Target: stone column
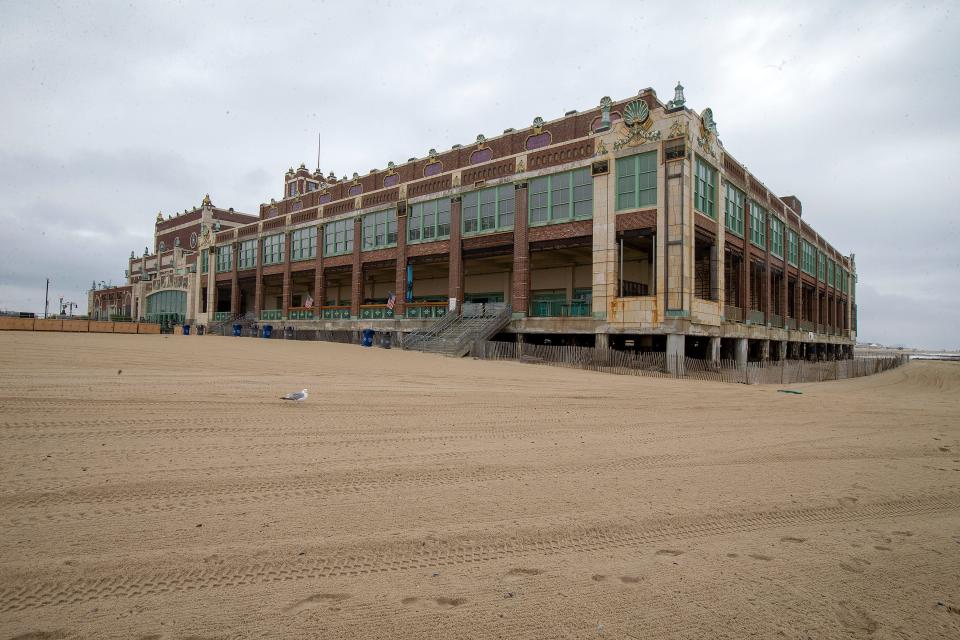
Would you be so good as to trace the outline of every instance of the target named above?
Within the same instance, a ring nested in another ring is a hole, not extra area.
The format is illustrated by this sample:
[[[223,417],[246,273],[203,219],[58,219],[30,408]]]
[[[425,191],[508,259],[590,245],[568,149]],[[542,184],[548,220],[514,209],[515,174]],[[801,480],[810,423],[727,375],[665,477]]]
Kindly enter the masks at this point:
[[[236,316],[239,312],[239,298],[238,273],[239,243],[235,240],[231,245],[232,264],[231,277],[231,292],[230,311],[231,315]]]
[[[708,361],[715,363],[720,362],[721,348],[721,337],[709,337],[709,344],[707,356]]]
[[[516,184],[515,199],[513,276],[512,291],[511,296],[513,313],[527,315],[529,311],[530,285],[530,262],[528,206],[528,187],[527,183]]]
[[[787,360],[788,354],[788,341],[779,341],[778,345],[779,347],[779,355],[778,359],[782,361]]]
[[[284,235],[284,247],[283,252],[284,263],[281,312],[282,319],[286,320],[289,315],[289,308],[291,300],[291,258],[290,254],[291,244],[291,233],[285,230]]]
[[[685,374],[685,336],[682,334],[667,334],[667,341],[666,350],[667,368],[668,372],[676,376],[681,377]]]
[[[462,199],[458,196],[451,199],[451,212],[448,269],[448,297],[451,304],[455,304],[457,312],[461,309],[464,295],[464,281],[462,251]]]
[[[354,230],[353,257],[351,277],[351,317],[357,320],[360,316],[360,307],[363,297],[363,271],[361,259],[362,231],[362,218],[357,216],[354,220]]]
[[[769,360],[770,356],[770,340],[766,339],[761,340],[761,360],[765,361]]]
[[[401,212],[398,207],[397,228],[397,240],[395,270],[395,284],[394,291],[395,295],[394,318],[403,318],[405,314],[406,302],[405,294],[406,288],[406,273],[407,261],[406,252],[407,230],[407,212],[405,209]]]
[[[595,335],[595,348],[602,349],[609,349],[609,334],[605,333],[599,333]]]

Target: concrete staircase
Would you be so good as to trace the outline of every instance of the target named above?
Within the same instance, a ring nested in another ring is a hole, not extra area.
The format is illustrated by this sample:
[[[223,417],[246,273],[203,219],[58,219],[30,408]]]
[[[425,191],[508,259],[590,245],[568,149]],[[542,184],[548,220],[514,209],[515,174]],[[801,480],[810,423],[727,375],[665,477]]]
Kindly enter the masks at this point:
[[[403,340],[403,348],[425,352],[440,353],[454,357],[463,357],[469,353],[474,342],[478,340],[488,340],[508,325],[512,317],[512,306],[501,303],[480,304],[466,303],[459,313],[451,312],[424,330],[409,334]]]

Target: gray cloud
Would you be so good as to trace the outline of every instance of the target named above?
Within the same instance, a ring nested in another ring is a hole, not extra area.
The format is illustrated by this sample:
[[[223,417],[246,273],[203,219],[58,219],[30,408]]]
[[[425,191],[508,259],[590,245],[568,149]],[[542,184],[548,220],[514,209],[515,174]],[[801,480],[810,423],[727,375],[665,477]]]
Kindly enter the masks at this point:
[[[804,203],[804,216],[841,251],[857,253],[862,339],[958,348],[960,341],[947,330],[960,320],[952,287],[960,273],[960,246],[952,175],[960,147],[960,125],[957,121],[960,28],[951,3],[789,3],[692,4],[615,2],[483,5],[371,3],[300,3],[283,7],[244,2],[185,5],[102,3],[87,6],[2,2],[0,72],[6,83],[0,101],[0,187],[4,196],[0,214],[9,250],[0,263],[0,307],[38,309],[45,276],[80,302],[91,279],[120,279],[130,250],[150,243],[154,215],[194,207],[208,191],[217,204],[255,212],[259,203],[280,195],[283,171],[291,165],[315,163],[318,132],[323,170],[349,175],[486,135],[595,105],[603,94],[621,98],[651,85],[667,100],[678,78],[684,82],[690,107],[713,107],[726,148],[778,194],[796,194]],[[934,310],[921,320],[898,309]]]

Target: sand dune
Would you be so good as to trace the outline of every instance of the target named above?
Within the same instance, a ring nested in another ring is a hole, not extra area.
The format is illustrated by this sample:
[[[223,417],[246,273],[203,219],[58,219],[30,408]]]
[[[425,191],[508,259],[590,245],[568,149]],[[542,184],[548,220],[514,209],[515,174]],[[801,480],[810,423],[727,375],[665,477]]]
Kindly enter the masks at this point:
[[[781,394],[773,387],[637,378],[512,363],[463,360],[345,345],[205,337],[38,334],[0,332],[0,638],[465,638],[960,637],[960,363],[922,362],[870,378],[792,386],[803,395]],[[284,403],[278,395],[307,387],[307,403]]]

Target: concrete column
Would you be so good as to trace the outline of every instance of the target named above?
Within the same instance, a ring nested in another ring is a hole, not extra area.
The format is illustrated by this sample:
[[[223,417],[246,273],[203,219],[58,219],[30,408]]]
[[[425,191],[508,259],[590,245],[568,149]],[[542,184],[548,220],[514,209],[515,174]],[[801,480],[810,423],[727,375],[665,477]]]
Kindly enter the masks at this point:
[[[459,196],[451,199],[451,221],[449,249],[448,284],[448,296],[451,301],[455,301],[458,311],[462,306],[464,295],[464,284],[462,250],[462,205],[461,200]]]
[[[528,236],[528,190],[527,183],[516,184],[515,200],[514,245],[512,297],[513,312],[526,316],[529,309],[530,285],[530,256]]]
[[[397,240],[395,270],[395,282],[394,291],[396,298],[394,313],[395,318],[403,318],[405,314],[406,300],[405,294],[406,290],[406,275],[407,259],[406,255],[407,237],[407,212],[405,208],[402,212],[398,210],[397,227]]]
[[[231,292],[230,311],[231,315],[235,315],[239,313],[239,299],[238,276],[239,242],[234,241],[231,245],[232,264],[231,275]]]
[[[595,334],[595,348],[600,349],[609,349],[609,334],[603,333]]]
[[[707,357],[708,361],[716,363],[720,361],[721,345],[721,337],[710,337]]]
[[[761,361],[768,361],[770,357],[770,340],[765,339],[761,341]]]
[[[784,361],[782,360],[787,360],[788,356],[788,341],[781,341],[778,343],[779,349],[779,360]]]
[[[362,302],[363,294],[363,273],[361,257],[362,233],[362,221],[360,217],[354,218],[354,230],[353,257],[351,277],[351,317],[355,319],[359,318],[360,314],[360,306]]]
[[[521,333],[517,333],[516,336],[517,351],[516,352],[518,360],[522,358],[523,347],[524,341],[524,335]]]
[[[283,251],[284,261],[282,293],[281,318],[288,319],[291,294],[291,263],[290,259],[291,237],[291,233],[285,231],[284,236],[284,247]]]
[[[667,369],[670,374],[680,377],[685,376],[685,336],[682,334],[667,334],[667,340],[666,351]]]
[[[748,360],[749,345],[747,338],[736,338],[735,356],[736,362],[738,368],[742,368],[746,367]]]

